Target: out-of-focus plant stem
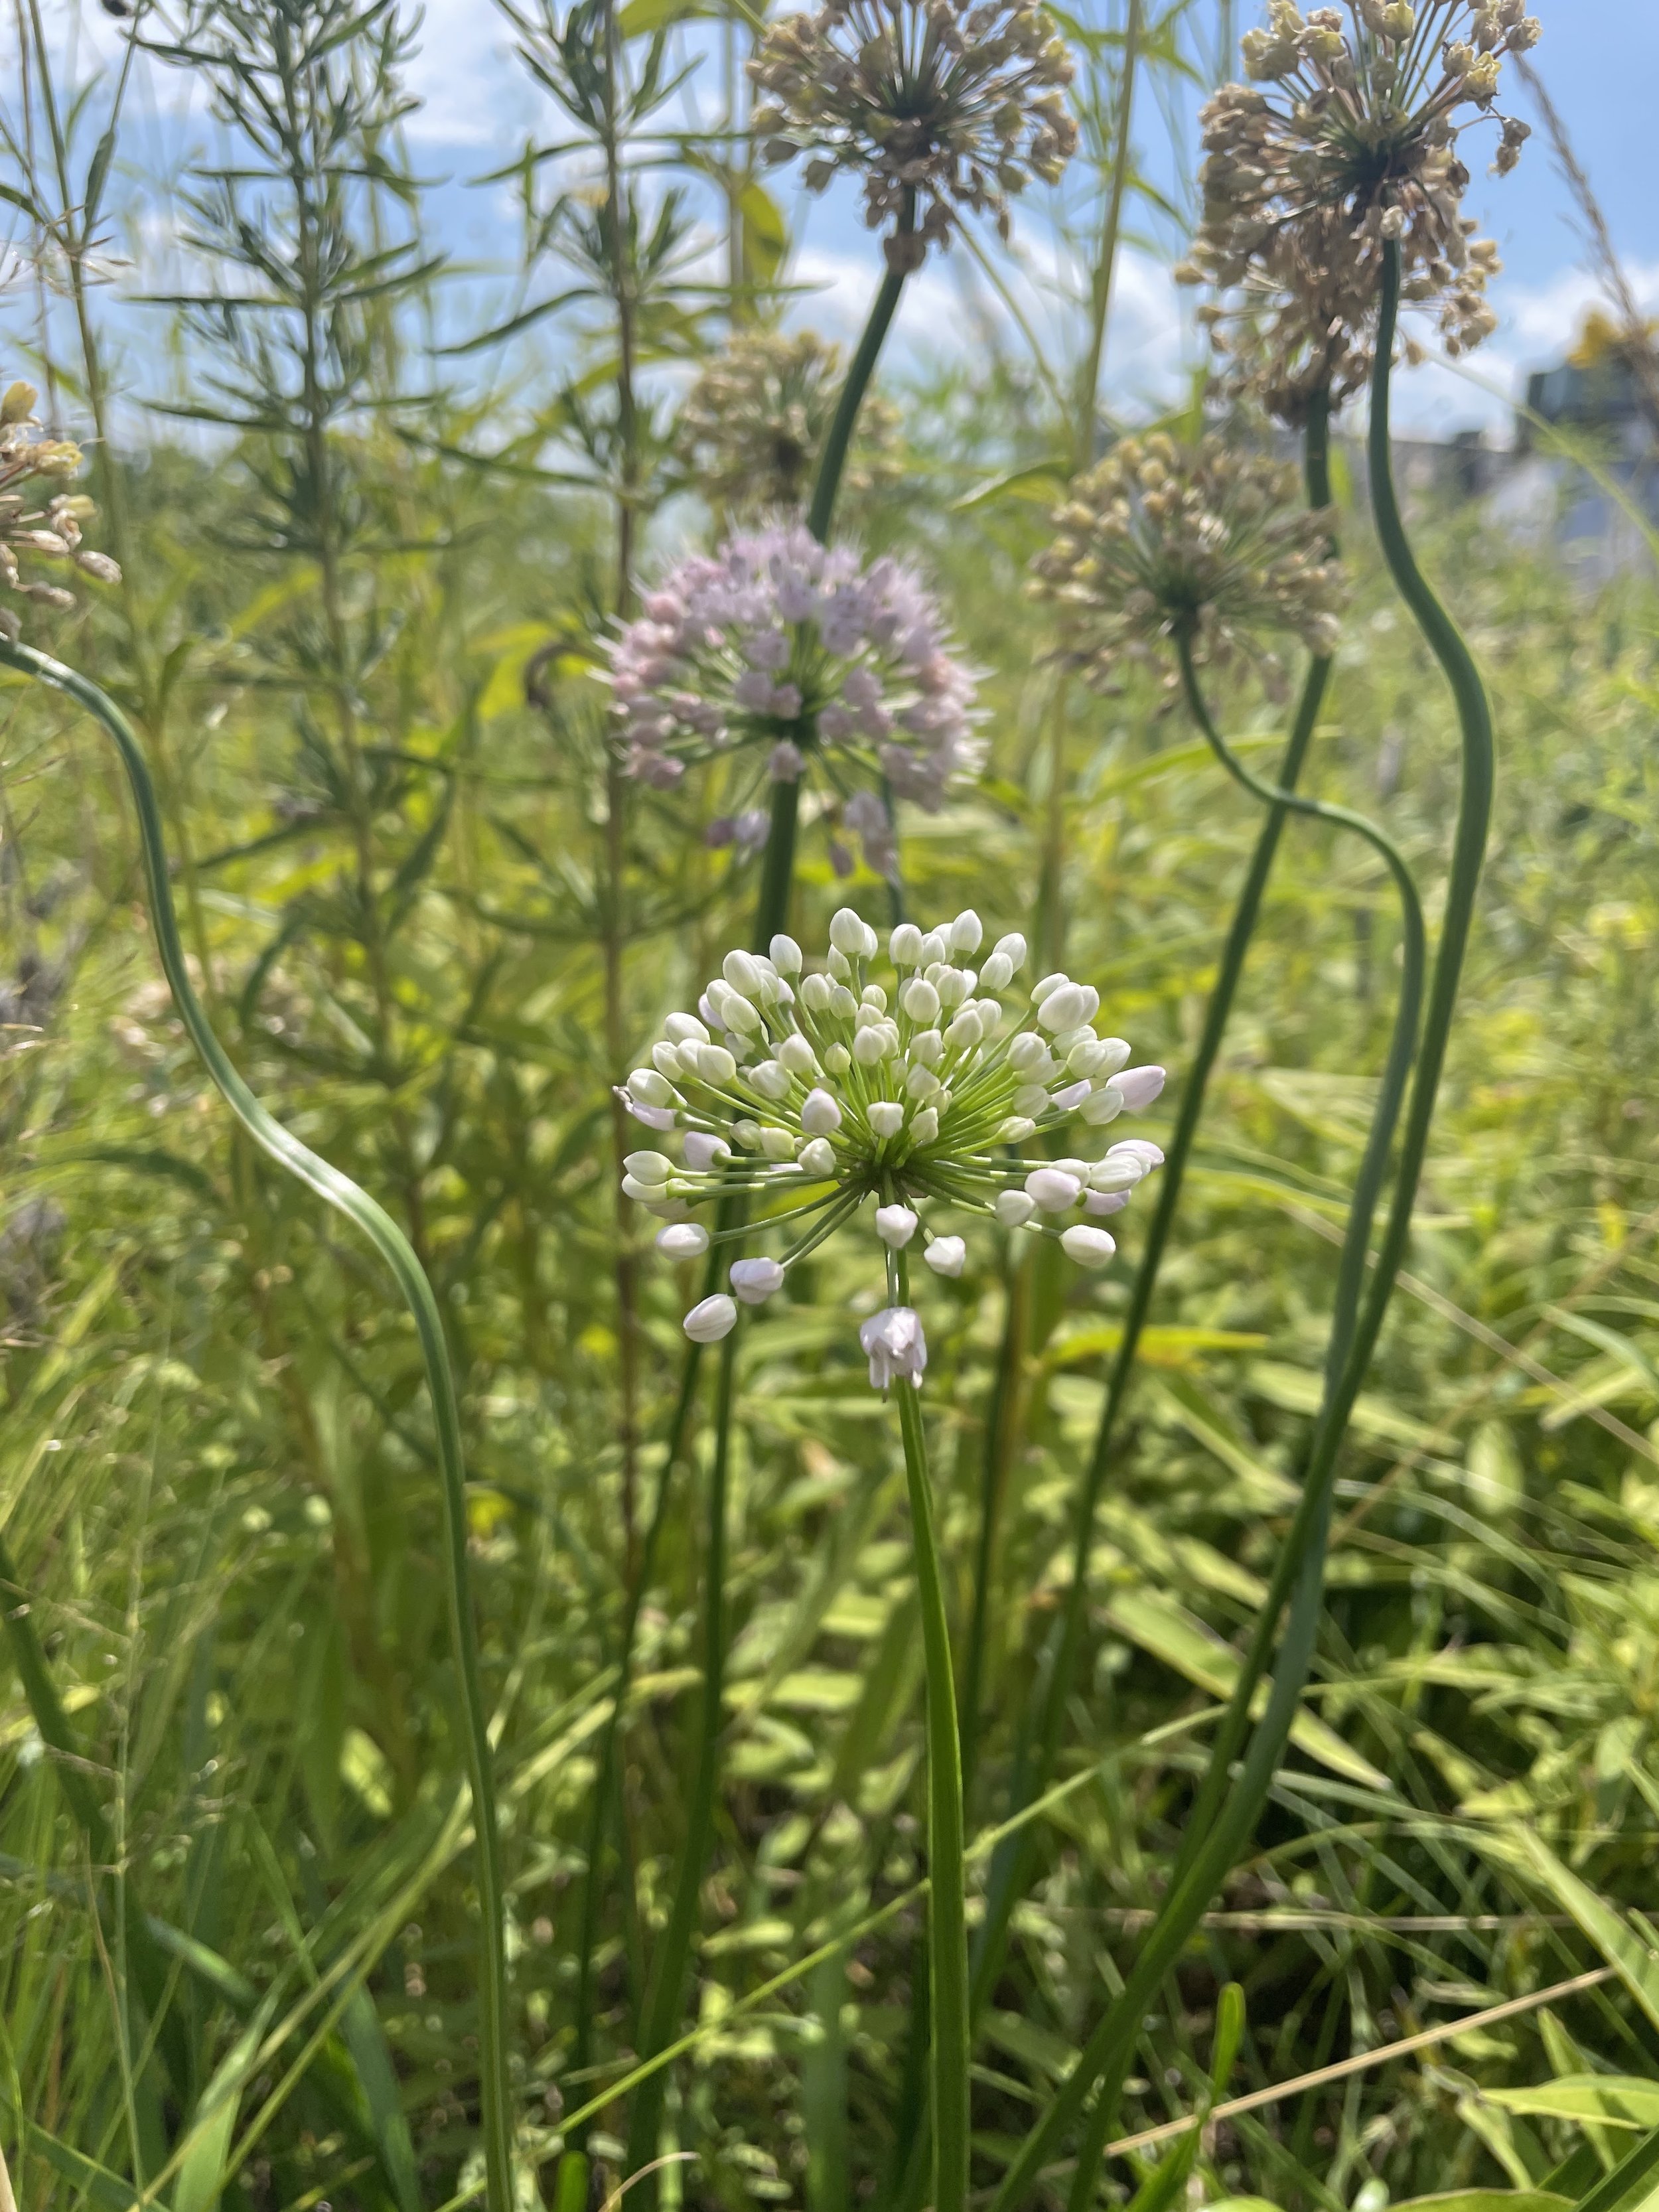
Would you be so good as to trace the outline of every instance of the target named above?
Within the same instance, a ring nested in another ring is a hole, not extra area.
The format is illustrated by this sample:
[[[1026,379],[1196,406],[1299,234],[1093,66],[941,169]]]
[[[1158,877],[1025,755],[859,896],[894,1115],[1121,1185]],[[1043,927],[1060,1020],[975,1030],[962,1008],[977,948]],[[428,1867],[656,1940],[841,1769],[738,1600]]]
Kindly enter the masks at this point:
[[[513,2114],[507,2069],[504,1904],[492,1751],[489,1741],[468,1566],[465,1480],[458,1401],[437,1296],[408,1238],[380,1205],[351,1180],[304,1146],[268,1113],[225,1054],[192,987],[178,930],[157,793],[142,746],[119,708],[87,678],[32,648],[0,639],[0,661],[72,698],[101,723],[118,750],[135,799],[158,951],[181,1020],[216,1088],[261,1151],[362,1230],[387,1264],[415,1324],[433,1410],[443,1515],[443,1570],[459,1698],[457,1719],[471,1795],[480,1913],[479,2072],[489,2203],[492,2212],[511,2212]]]
[[[1073,461],[1074,473],[1089,468],[1095,459],[1098,392],[1131,161],[1131,128],[1142,24],[1142,0],[1127,0],[1113,158],[1099,247],[1091,281],[1090,335],[1078,383]]]

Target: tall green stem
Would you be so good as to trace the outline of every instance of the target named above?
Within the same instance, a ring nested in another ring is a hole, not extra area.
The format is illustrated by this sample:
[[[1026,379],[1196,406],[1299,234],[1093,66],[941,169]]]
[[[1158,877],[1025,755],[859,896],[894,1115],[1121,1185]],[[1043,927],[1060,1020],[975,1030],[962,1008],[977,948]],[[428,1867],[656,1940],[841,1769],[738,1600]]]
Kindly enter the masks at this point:
[[[1168,1896],[1121,1995],[1092,2034],[1069,2079],[1006,2176],[993,2212],[1011,2212],[1024,2201],[1033,2178],[1100,2084],[1073,2185],[1073,2206],[1089,2202],[1142,2009],[1255,1826],[1296,1714],[1315,1647],[1336,1459],[1405,1255],[1467,948],[1490,819],[1495,763],[1491,715],[1483,685],[1464,641],[1419,570],[1404,532],[1393,483],[1389,428],[1391,368],[1399,301],[1400,252],[1391,244],[1385,257],[1372,380],[1368,459],[1373,514],[1389,571],[1447,678],[1459,716],[1462,763],[1460,797],[1442,927],[1382,1244],[1339,1381],[1328,1389],[1311,1445],[1301,1501],[1217,1742]],[[1287,1595],[1290,1602],[1267,1707],[1253,1734],[1242,1771],[1229,1784],[1231,1759],[1245,1735],[1251,1698],[1264,1670],[1278,1614]]]
[[[724,1664],[726,1504],[735,1336],[725,1340],[716,1409],[704,1605],[705,1684],[691,1811],[676,1878],[670,1921],[659,1946],[641,2021],[639,2055],[649,2059],[670,2040],[677,2024],[713,1828],[720,1720],[719,1681]],[[843,386],[822,456],[808,525],[825,543],[859,411],[897,304],[903,277],[888,270]],[[799,812],[799,782],[775,781],[752,938],[755,950],[764,952],[789,920]],[[630,2112],[627,2169],[634,2176],[656,2156],[665,2078],[658,2073],[645,2084]],[[639,1611],[637,1589],[626,1613],[618,1666],[621,1683],[629,1679]],[[602,1750],[595,1796],[607,1797],[613,1786],[617,1743],[614,1717]],[[700,1350],[690,1346],[683,1373],[680,1407],[689,1414]],[[581,1978],[591,1989],[591,1956],[598,1926],[585,1908]],[[645,2212],[655,2200],[654,2174],[636,2183]],[[586,2161],[568,2160],[571,2191],[586,2182]],[[590,1838],[603,1835],[604,1804],[590,1808]],[[574,2203],[567,2206],[562,2173],[559,2212],[579,2212]],[[665,1487],[672,1472],[672,1456],[663,1471]],[[590,1854],[589,1883],[599,1860]]]
[[[705,1865],[712,1840],[718,1774],[726,1642],[726,1528],[732,1400],[738,1332],[734,1329],[723,1340],[717,1393],[704,1577],[703,1662],[697,1756],[679,1871],[667,1927],[659,1940],[643,2008],[638,2050],[644,2059],[666,2045],[679,2021]],[[626,2169],[635,2177],[656,2158],[666,2073],[661,2069],[640,2086],[630,2107]],[[641,2178],[636,2188],[647,2204],[655,2201],[655,2175]]]
[[[969,2186],[970,2145],[969,2049],[970,2023],[965,1913],[962,1764],[950,1635],[919,1393],[902,1380],[897,1388],[924,1647],[927,1759],[932,2121],[935,2212],[965,2212]],[[902,1254],[898,1263],[899,1299],[908,1304],[908,1282]]]
[[[1226,938],[1200,1039],[1191,1063],[1129,1301],[1073,1522],[1073,1570],[1059,1627],[1036,1686],[1036,1707],[1024,1731],[1009,1800],[1011,1812],[1020,1812],[1048,1787],[1058,1753],[1060,1732],[1081,1653],[1088,1599],[1087,1563],[1116,1428],[1184,1184],[1184,1176],[1287,815],[1289,804],[1274,802],[1263,822]],[[1036,1838],[1024,1826],[999,1847],[988,1877],[985,1918],[975,1946],[975,2010],[985,2002],[1000,1966],[1009,1921]],[[1330,661],[1319,657],[1310,665],[1280,766],[1279,789],[1290,794],[1302,771],[1328,684]],[[1330,504],[1328,407],[1322,393],[1311,407],[1304,439],[1304,475],[1309,504],[1318,510]]]
[[[158,951],[180,1017],[216,1086],[255,1142],[270,1158],[362,1230],[389,1267],[416,1328],[434,1420],[444,1523],[443,1561],[452,1643],[460,1687],[459,1725],[471,1795],[481,1917],[479,2035],[481,2087],[489,2203],[492,2212],[512,2212],[511,2106],[507,2064],[507,2002],[503,1899],[494,1779],[468,1572],[465,1482],[458,1401],[436,1296],[407,1238],[381,1206],[344,1175],[304,1146],[268,1113],[233,1066],[215,1034],[190,981],[174,913],[161,817],[154,782],[137,737],[114,702],[87,678],[29,647],[0,640],[0,661],[69,696],[101,722],[118,749],[135,799]]]
[[[848,371],[823,447],[807,519],[808,528],[821,544],[827,543],[843,471],[861,406],[898,304],[906,273],[888,266]],[[908,235],[913,222],[913,204],[900,226],[901,234]]]

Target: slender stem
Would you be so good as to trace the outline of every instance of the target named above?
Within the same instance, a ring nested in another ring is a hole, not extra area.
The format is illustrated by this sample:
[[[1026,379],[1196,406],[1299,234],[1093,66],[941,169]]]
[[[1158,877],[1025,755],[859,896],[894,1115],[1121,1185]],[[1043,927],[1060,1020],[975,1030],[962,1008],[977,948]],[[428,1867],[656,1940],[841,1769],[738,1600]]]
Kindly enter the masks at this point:
[[[1484,687],[1464,641],[1419,570],[1406,537],[1393,484],[1389,425],[1391,369],[1399,302],[1400,254],[1392,243],[1385,255],[1372,380],[1368,457],[1373,514],[1389,570],[1447,677],[1461,726],[1461,791],[1442,927],[1383,1240],[1344,1369],[1317,1419],[1300,1505],[1212,1755],[1210,1771],[1188,1826],[1191,1844],[1122,1992],[1091,2038],[1072,2075],[1005,2177],[994,2212],[1012,2212],[1097,2082],[1100,2088],[1074,2184],[1074,2205],[1091,2189],[1142,2008],[1251,1831],[1268,1790],[1311,1663],[1320,1607],[1335,1462],[1404,1258],[1472,923],[1490,819],[1495,763],[1491,718]],[[1237,1780],[1224,1786],[1231,1750],[1241,1741],[1280,1605],[1290,1595],[1285,1635],[1274,1663],[1272,1693]],[[1219,1807],[1212,1826],[1205,1828],[1206,1796]]]
[[[970,2146],[969,2043],[970,2027],[964,1889],[962,1764],[950,1636],[919,1393],[902,1380],[897,1387],[924,1646],[928,1780],[928,1856],[931,1933],[929,1976],[934,2212],[964,2212],[969,2190]],[[901,1298],[908,1297],[900,1255]]]
[[[1088,1601],[1087,1562],[1118,1422],[1183,1188],[1187,1167],[1289,809],[1276,801],[1264,819],[1231,923],[1159,1182],[1158,1194],[1133,1282],[1088,1468],[1079,1493],[1073,1526],[1073,1570],[1058,1629],[1036,1686],[1036,1709],[1023,1734],[1010,1798],[1010,1810],[1019,1811],[1043,1792],[1051,1779],[1063,1717],[1080,1658]],[[1000,1967],[1009,1921],[1036,1839],[1030,1827],[1021,1827],[999,1848],[989,1875],[985,1917],[975,1948],[975,2004],[982,2005]],[[1280,767],[1278,788],[1288,794],[1300,776],[1328,688],[1331,663],[1322,657],[1310,662]],[[1318,510],[1330,504],[1328,406],[1322,393],[1311,408],[1305,434],[1304,471],[1309,504]]]
[[[799,811],[799,779],[780,779],[773,784],[770,825],[763,857],[761,886],[757,902],[753,942],[755,951],[768,951],[772,937],[786,929],[790,908]]]
[[[381,1206],[350,1179],[304,1146],[268,1113],[229,1060],[194,994],[179,934],[160,809],[153,779],[136,736],[115,703],[89,680],[31,647],[0,639],[0,661],[69,696],[100,721],[119,751],[135,799],[158,951],[180,1017],[216,1088],[255,1142],[270,1158],[362,1230],[389,1267],[416,1326],[433,1409],[443,1512],[443,1561],[451,1636],[460,1691],[458,1719],[471,1794],[480,1907],[480,2078],[490,2212],[512,2212],[511,2101],[507,2068],[507,1981],[503,1938],[504,1911],[494,1779],[469,1579],[465,1469],[458,1401],[437,1298],[407,1238]]]
[[[860,408],[896,308],[906,276],[889,264],[850,367],[823,447],[808,515],[808,527],[820,543],[827,543],[842,478]],[[914,195],[900,226],[900,234],[908,236],[914,222]]]
[[[1130,131],[1142,22],[1142,0],[1128,0],[1113,161],[1100,252],[1093,282],[1090,342],[1079,382],[1073,466],[1079,471],[1091,465],[1095,458],[1097,398],[1130,162]]]
[[[708,1535],[704,1564],[704,1649],[697,1754],[684,1844],[669,1922],[655,1951],[637,2045],[643,2059],[665,2046],[679,2022],[705,1866],[713,1837],[721,1718],[726,1638],[726,1524],[732,1400],[738,1332],[735,1328],[723,1340],[717,1390],[714,1452],[709,1480]],[[647,2206],[656,2200],[656,2177],[641,2172],[656,2159],[666,2074],[659,2071],[641,2085],[630,2107],[626,2165]]]

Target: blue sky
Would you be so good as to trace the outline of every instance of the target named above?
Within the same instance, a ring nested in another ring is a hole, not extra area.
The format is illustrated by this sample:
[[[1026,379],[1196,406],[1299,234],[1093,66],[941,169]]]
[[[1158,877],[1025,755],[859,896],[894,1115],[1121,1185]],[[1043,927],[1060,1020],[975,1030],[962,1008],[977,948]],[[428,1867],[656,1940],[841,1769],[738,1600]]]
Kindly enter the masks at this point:
[[[549,126],[489,0],[428,0],[410,85],[422,104],[410,125],[414,158],[422,174],[443,179],[430,197],[433,224],[457,259],[477,273],[455,290],[454,314],[483,311],[485,291],[508,284],[518,240],[508,192],[471,181],[509,157],[528,132]],[[1659,308],[1659,197],[1654,191],[1659,76],[1659,0],[1533,0],[1546,33],[1535,57],[1589,171],[1638,294]],[[1596,292],[1567,194],[1540,131],[1513,177],[1494,181],[1477,160],[1468,208],[1502,250],[1505,268],[1494,293],[1503,326],[1474,365],[1503,394],[1517,391],[1527,370],[1560,359]],[[1108,400],[1131,415],[1173,390],[1195,353],[1186,296],[1173,288],[1162,259],[1134,251],[1122,262],[1106,378]],[[113,270],[116,293],[163,288],[182,277],[164,198],[145,181],[144,171],[177,173],[182,154],[207,137],[199,106],[173,71],[137,87],[134,173],[128,185],[135,265]],[[842,336],[857,327],[878,269],[849,198],[807,202],[789,189],[787,174],[778,181],[798,238],[792,274],[811,291],[797,314]],[[895,343],[898,362],[963,351],[990,332],[1017,351],[1018,334],[961,252],[933,260],[908,289]],[[1401,422],[1442,434],[1477,422],[1501,428],[1508,416],[1504,399],[1431,367],[1402,380]],[[1015,286],[1033,320],[1052,329],[1053,240],[1035,205],[1022,210],[1018,245],[1026,264]],[[155,389],[146,328],[161,335],[153,311],[119,317],[134,349],[134,382]],[[94,9],[83,15],[79,36],[107,51],[112,29]],[[1136,133],[1152,159],[1158,119],[1148,106]],[[71,8],[61,0],[53,12],[70,36]],[[1248,1],[1237,9],[1241,27],[1254,19]],[[1528,112],[1518,87],[1510,105]]]

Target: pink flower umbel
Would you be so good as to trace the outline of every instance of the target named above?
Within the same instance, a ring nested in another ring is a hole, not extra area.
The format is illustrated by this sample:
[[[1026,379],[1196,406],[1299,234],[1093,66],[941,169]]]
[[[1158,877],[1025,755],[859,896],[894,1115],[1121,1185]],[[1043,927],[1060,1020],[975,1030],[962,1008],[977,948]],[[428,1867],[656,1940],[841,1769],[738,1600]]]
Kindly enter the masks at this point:
[[[860,829],[872,867],[885,873],[891,864],[884,811],[869,785],[884,778],[893,793],[937,811],[953,778],[976,771],[981,750],[973,734],[975,680],[950,647],[938,605],[908,567],[885,556],[866,565],[852,548],[822,546],[804,526],[789,523],[728,540],[718,554],[689,558],[667,574],[614,645],[609,677],[630,775],[661,789],[675,787],[692,764],[743,752],[753,762],[753,787],[806,776],[823,782],[849,823]],[[715,827],[720,842],[739,842],[750,807]]]

